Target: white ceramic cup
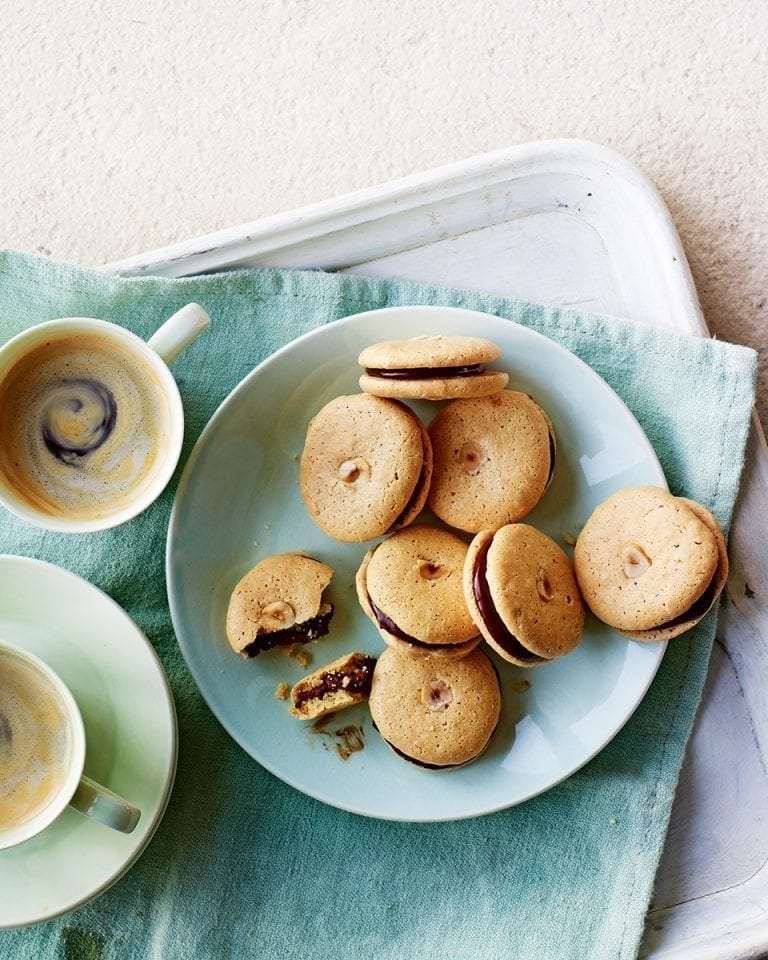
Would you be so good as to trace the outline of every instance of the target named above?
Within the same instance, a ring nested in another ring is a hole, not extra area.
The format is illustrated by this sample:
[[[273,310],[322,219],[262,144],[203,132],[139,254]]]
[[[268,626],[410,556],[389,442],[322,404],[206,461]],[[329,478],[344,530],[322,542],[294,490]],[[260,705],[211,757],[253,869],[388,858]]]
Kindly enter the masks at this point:
[[[131,519],[152,504],[166,487],[177,465],[182,446],[184,429],[184,414],[178,387],[167,366],[209,326],[211,317],[197,304],[191,302],[169,318],[147,342],[122,327],[96,318],[63,318],[41,323],[24,331],[0,347],[0,379],[16,360],[28,353],[49,336],[79,333],[94,333],[138,353],[144,363],[156,374],[166,399],[170,413],[169,435],[158,453],[158,464],[151,483],[120,511],[95,519],[70,518],[60,515],[53,516],[37,509],[27,501],[0,475],[0,502],[13,513],[35,526],[67,533],[87,533],[115,527]]]
[[[19,659],[33,666],[41,675],[42,681],[53,687],[58,693],[66,715],[61,719],[68,725],[72,746],[70,763],[56,796],[35,817],[16,827],[4,829],[0,822],[0,850],[14,846],[39,834],[58,818],[68,804],[83,814],[119,832],[131,833],[139,822],[140,810],[112,792],[83,775],[86,753],[86,738],[83,720],[76,702],[69,689],[58,675],[38,657],[13,644],[0,639],[0,654]]]

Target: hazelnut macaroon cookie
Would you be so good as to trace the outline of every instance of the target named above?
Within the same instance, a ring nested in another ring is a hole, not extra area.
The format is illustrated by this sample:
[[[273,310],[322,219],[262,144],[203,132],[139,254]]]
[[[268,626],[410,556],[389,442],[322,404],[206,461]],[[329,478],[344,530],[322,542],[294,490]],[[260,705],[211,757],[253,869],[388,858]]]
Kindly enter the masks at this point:
[[[428,506],[447,524],[472,533],[520,520],[535,507],[551,481],[555,466],[555,437],[550,420],[539,404],[524,392],[503,391],[488,397],[453,401],[439,412],[428,427],[433,449],[434,466]]]
[[[359,569],[356,579],[358,597],[363,610],[376,626],[386,643],[403,654],[416,657],[460,658],[471,652],[482,641],[464,600],[462,581],[467,545],[452,533],[426,525],[415,525],[403,529],[386,539],[367,553]]]
[[[647,641],[669,640],[689,630],[701,620],[718,598],[728,578],[728,561],[723,534],[711,513],[698,503],[674,496],[662,488],[646,486],[621,490],[610,497],[593,512],[578,538],[574,553],[575,569],[586,603],[597,617],[632,639]]]
[[[321,562],[296,553],[287,553],[269,557],[256,564],[237,584],[231,596],[226,619],[227,638],[234,651],[247,658],[252,658],[270,648],[312,641],[328,633],[330,620],[333,614],[333,605],[323,601],[322,594],[332,578],[333,570]]]
[[[476,759],[487,747],[499,721],[501,705],[500,684],[495,668],[486,655],[477,649],[460,660],[418,659],[402,656],[393,649],[386,649],[379,658],[374,673],[369,702],[372,719],[381,736],[398,755],[418,766],[434,770],[455,768]]]
[[[406,525],[416,517],[426,503],[432,470],[432,453],[428,434],[418,418],[404,403],[363,394],[335,398],[324,406],[310,422],[300,464],[300,488],[305,505],[315,522],[331,537],[346,542],[364,542]]]
[[[486,364],[500,358],[500,349],[490,341],[477,337],[437,335],[378,343],[364,348],[357,361],[366,369],[359,382],[361,389],[370,394],[385,397],[434,400],[486,396],[504,389],[508,381],[507,373],[486,370]]]
[[[522,667],[536,666],[573,651],[581,639],[585,617],[585,609],[570,561],[562,549],[549,536],[526,524],[509,524],[496,531],[481,531],[469,546],[464,575],[465,596],[473,618],[487,641],[503,659]]]
[[[314,720],[324,715],[337,712],[367,699],[370,692],[376,658],[364,653],[354,652],[345,655],[320,668],[296,683],[290,692],[290,712],[300,719]]]

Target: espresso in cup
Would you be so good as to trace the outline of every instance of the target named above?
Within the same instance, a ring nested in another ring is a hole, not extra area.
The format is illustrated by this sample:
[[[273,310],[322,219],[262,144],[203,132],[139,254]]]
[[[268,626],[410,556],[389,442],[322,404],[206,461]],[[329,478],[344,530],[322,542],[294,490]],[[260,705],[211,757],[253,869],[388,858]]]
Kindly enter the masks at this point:
[[[76,751],[76,745],[68,710],[59,691],[36,665],[0,648],[0,833],[16,830],[43,815],[48,808],[59,800],[69,778]]]
[[[13,361],[7,370],[0,372],[0,476],[22,501],[43,514],[77,520],[97,520],[123,511],[151,485],[162,463],[161,453],[171,433],[171,411],[167,396],[155,372],[138,351],[120,340],[93,331],[55,331]]]

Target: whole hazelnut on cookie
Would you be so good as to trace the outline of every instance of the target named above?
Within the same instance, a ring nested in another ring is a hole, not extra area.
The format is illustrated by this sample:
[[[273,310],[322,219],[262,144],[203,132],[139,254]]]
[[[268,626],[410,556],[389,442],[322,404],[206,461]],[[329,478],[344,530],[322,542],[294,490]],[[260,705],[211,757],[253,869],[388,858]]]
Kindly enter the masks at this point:
[[[428,434],[418,418],[404,403],[363,394],[335,398],[324,406],[310,422],[300,463],[300,489],[306,507],[315,522],[332,538],[347,542],[363,542],[405,526],[415,518],[426,502],[432,471],[432,452]]]
[[[540,405],[527,394],[514,391],[503,391],[487,397],[456,400],[444,407],[429,425],[434,462],[428,505],[445,523],[472,533],[485,529],[492,529],[520,520],[534,508],[551,482],[555,467],[555,442],[552,424]]]
[[[405,655],[459,658],[471,652],[480,642],[479,634],[465,603],[462,581],[467,545],[453,533],[427,525],[412,525],[394,534],[369,551],[359,569],[356,579],[358,598],[364,611],[376,626],[386,643]]]
[[[234,651],[247,658],[252,658],[273,647],[310,642],[328,633],[330,620],[333,614],[333,605],[323,601],[322,595],[333,575],[333,570],[321,562],[299,554],[288,553],[268,557],[256,564],[237,584],[230,598],[226,621],[227,638]]]
[[[497,672],[486,655],[477,649],[461,659],[415,658],[404,656],[389,647],[379,658],[374,673],[369,702],[372,719],[381,736],[399,756],[417,766],[433,770],[446,770],[461,766],[479,757],[488,745],[499,721],[501,706],[501,693]]]
[[[509,524],[496,531],[480,531],[469,546],[464,573],[464,587],[467,603],[474,620],[488,643],[503,659],[523,667],[537,666],[571,652],[581,640],[585,617],[585,609],[571,564],[563,550],[547,535],[527,524]]]
[[[701,620],[719,596],[727,580],[729,566],[723,534],[711,513],[701,505],[657,487],[646,486],[620,490],[596,508],[585,525],[576,543],[574,554],[575,569],[586,603],[597,617],[632,639],[650,641],[669,640],[689,630]]]

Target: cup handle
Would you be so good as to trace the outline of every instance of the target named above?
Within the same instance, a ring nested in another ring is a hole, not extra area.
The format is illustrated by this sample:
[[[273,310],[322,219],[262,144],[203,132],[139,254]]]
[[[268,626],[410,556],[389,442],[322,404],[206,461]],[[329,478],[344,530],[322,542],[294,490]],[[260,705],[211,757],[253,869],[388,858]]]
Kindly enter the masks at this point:
[[[141,815],[140,810],[109,790],[83,775],[69,805],[81,813],[117,831],[127,834],[132,832],[138,823]]]
[[[189,303],[171,316],[155,333],[148,341],[148,346],[160,355],[166,364],[170,363],[200,335],[211,324],[211,319],[207,312],[197,303]]]

